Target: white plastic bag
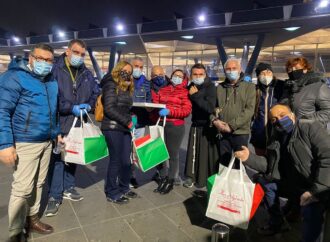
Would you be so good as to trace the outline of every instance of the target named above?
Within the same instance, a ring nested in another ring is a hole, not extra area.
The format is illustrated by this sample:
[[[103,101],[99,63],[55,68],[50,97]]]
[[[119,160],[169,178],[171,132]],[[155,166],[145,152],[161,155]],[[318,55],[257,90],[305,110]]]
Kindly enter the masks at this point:
[[[220,164],[219,171],[219,175],[217,175],[211,192],[206,214],[207,217],[244,229],[248,228],[249,221],[253,202],[253,197],[255,188],[255,184],[251,181],[247,175],[244,165],[240,161],[240,170],[233,169],[235,157],[233,157],[228,167],[226,167]]]
[[[146,133],[149,134],[150,134],[151,138],[154,139],[158,138],[160,136],[164,141],[164,128],[166,124],[166,115],[163,120],[163,125],[161,126],[159,125],[160,121],[160,117],[158,120],[156,124],[156,125],[151,126],[147,126]]]

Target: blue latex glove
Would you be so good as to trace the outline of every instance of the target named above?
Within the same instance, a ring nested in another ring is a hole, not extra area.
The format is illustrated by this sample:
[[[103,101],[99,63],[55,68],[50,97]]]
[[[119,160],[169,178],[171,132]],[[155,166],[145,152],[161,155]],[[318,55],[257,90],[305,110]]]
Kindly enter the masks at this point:
[[[91,106],[88,104],[80,104],[79,107],[81,109],[86,109],[87,113],[88,112],[91,110]]]
[[[80,106],[78,105],[74,105],[72,109],[72,114],[77,117],[81,116],[80,115]]]
[[[159,111],[159,115],[162,117],[169,115],[170,112],[169,109],[164,108]]]
[[[132,115],[132,120],[131,120],[133,124],[134,128],[135,127],[138,121],[138,120],[136,115]]]

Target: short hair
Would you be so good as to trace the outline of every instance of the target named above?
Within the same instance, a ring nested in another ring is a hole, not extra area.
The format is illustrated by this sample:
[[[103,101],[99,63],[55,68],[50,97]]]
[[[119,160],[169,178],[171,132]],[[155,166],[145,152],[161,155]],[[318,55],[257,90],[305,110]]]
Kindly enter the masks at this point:
[[[233,61],[237,63],[239,66],[240,67],[241,67],[241,63],[239,59],[237,58],[231,57],[233,58],[228,58],[226,62],[224,64],[224,68],[226,68],[228,64],[228,63]]]
[[[288,111],[291,112],[292,112],[292,110],[289,105],[282,103],[278,103],[274,105],[270,108],[271,111],[274,107],[279,106],[281,106],[287,108]]]
[[[135,61],[145,62],[144,61],[141,57],[134,57],[133,59],[132,57],[131,63],[133,63]]]
[[[165,71],[163,67],[159,65],[156,65],[152,67],[151,72],[151,76],[155,75],[154,74],[154,70],[157,68],[161,68],[163,71],[165,75]]]
[[[54,56],[54,51],[53,47],[50,46],[50,45],[43,43],[39,43],[37,44],[33,47],[32,53],[34,53],[35,49],[40,49],[51,52]]]
[[[85,49],[87,48],[87,44],[85,43],[86,42],[80,39],[74,39],[72,40],[68,43],[68,48],[70,48],[75,44],[77,44],[81,47]]]
[[[306,70],[310,71],[312,70],[312,66],[311,65],[305,57],[295,57],[297,58],[292,58],[288,59],[288,61],[286,63],[286,70],[287,72],[289,68],[291,68],[297,64],[300,64],[303,68],[304,69],[308,69]]]
[[[205,73],[207,72],[205,66],[204,65],[200,63],[198,63],[194,64],[191,68],[190,74],[191,72],[192,74],[193,69],[202,69],[206,72]]]
[[[180,71],[178,72],[182,72],[182,73],[185,77],[185,74],[183,70],[181,69],[175,69],[172,73],[170,78],[172,78],[175,72]]]

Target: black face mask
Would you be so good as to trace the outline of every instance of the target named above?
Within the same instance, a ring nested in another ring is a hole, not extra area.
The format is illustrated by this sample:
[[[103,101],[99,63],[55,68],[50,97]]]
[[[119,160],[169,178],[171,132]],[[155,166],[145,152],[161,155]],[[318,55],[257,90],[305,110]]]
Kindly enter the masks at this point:
[[[131,75],[125,71],[120,71],[120,73],[119,74],[122,79],[126,81],[130,81],[131,77]]]
[[[304,75],[303,70],[304,69],[297,69],[299,70],[295,70],[293,71],[288,73],[288,76],[290,80],[298,80]]]

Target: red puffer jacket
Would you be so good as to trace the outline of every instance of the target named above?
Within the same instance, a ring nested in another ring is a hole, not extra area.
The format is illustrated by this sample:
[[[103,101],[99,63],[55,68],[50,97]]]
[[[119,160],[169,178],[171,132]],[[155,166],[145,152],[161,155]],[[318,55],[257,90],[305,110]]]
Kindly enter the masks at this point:
[[[188,80],[184,80],[180,85],[173,86],[170,82],[167,86],[160,88],[157,93],[153,88],[152,93],[152,99],[153,103],[166,104],[166,107],[170,112],[166,120],[167,122],[171,122],[175,125],[184,125],[184,119],[190,115],[192,108],[192,106],[188,96],[187,81]],[[159,117],[158,113],[158,109],[157,112],[153,112],[151,117],[153,121],[156,121]]]

